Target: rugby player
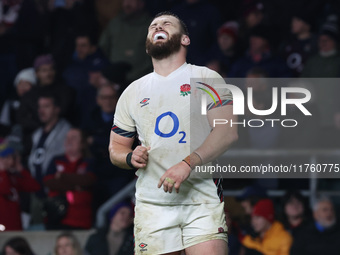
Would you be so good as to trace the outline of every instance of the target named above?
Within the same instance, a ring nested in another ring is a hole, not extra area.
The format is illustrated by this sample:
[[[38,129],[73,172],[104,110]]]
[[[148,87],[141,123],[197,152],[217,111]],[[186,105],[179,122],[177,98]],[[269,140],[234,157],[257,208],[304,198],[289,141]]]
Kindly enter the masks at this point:
[[[227,229],[224,212],[224,203],[219,196],[222,192],[215,187],[220,183],[210,178],[202,178],[195,173],[195,167],[208,164],[226,151],[237,138],[237,127],[228,125],[213,125],[213,118],[238,120],[232,115],[232,97],[228,89],[216,89],[221,99],[216,103],[207,101],[207,115],[203,117],[207,123],[199,123],[202,116],[200,109],[193,109],[193,102],[200,102],[204,85],[206,90],[214,88],[213,80],[217,80],[216,84],[224,82],[220,75],[210,69],[186,63],[186,55],[190,40],[186,26],[177,16],[169,12],[157,14],[149,26],[146,42],[146,51],[152,58],[154,71],[130,84],[121,96],[117,104],[110,140],[109,150],[112,163],[121,168],[130,169],[137,168],[136,201],[134,226],[135,244],[135,254],[164,254],[179,255],[183,249],[187,255],[227,255]],[[141,145],[132,150],[131,148],[137,135]],[[205,135],[199,130],[207,124],[209,128]],[[191,78],[200,80],[190,84]],[[190,127],[195,129],[195,132],[190,132]]]

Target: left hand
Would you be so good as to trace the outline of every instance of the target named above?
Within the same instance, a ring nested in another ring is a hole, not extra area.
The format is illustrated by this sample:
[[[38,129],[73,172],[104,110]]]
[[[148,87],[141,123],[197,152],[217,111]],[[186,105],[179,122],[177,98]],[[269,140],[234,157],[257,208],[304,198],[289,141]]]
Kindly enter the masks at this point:
[[[160,179],[159,183],[158,184],[158,188],[161,188],[162,184],[165,192],[173,193],[172,192],[174,186],[178,194],[181,183],[185,181],[189,176],[191,171],[191,168],[184,162],[182,161],[167,170]]]

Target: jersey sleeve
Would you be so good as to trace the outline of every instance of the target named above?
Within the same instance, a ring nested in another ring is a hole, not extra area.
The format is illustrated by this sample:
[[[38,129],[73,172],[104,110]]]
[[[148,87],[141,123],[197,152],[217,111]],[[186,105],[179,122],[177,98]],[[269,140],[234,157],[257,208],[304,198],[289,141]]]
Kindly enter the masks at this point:
[[[203,85],[208,92],[209,96],[207,96],[207,110],[210,110],[219,107],[227,105],[232,105],[233,103],[233,97],[230,90],[226,87],[226,84],[223,78],[216,72],[209,69],[208,70],[206,76],[205,82],[202,82],[201,85]]]
[[[131,102],[133,102],[133,95],[130,94],[131,90],[132,89],[128,88],[123,93],[119,99],[117,104],[115,113],[114,118],[112,130],[113,131],[117,133],[116,131],[123,132],[136,133],[136,128],[134,118],[133,120],[131,109],[132,111],[133,107],[131,107]]]

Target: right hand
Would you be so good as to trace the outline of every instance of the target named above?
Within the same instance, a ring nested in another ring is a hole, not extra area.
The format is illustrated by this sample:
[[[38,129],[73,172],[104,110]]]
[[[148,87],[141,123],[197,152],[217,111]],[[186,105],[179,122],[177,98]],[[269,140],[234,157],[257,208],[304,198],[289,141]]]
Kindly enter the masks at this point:
[[[148,163],[148,152],[150,149],[150,147],[137,146],[134,150],[132,154],[131,161],[132,165],[136,168],[142,168],[146,167],[147,161]]]

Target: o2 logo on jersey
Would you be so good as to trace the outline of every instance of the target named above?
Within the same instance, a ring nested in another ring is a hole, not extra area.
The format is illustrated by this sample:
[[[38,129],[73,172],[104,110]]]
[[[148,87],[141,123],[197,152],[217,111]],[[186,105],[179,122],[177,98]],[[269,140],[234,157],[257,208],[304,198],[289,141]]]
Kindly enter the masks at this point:
[[[154,132],[159,136],[164,138],[168,138],[174,136],[177,132],[178,131],[179,127],[179,120],[177,116],[177,115],[170,111],[169,111],[167,112],[166,112],[157,117],[156,121],[155,128]],[[168,116],[172,118],[174,124],[172,130],[168,133],[163,133],[159,128],[159,124],[162,119],[167,116]],[[182,136],[179,141],[179,143],[186,143],[185,139],[186,135],[187,134],[183,131],[178,132],[178,133],[182,135]]]

